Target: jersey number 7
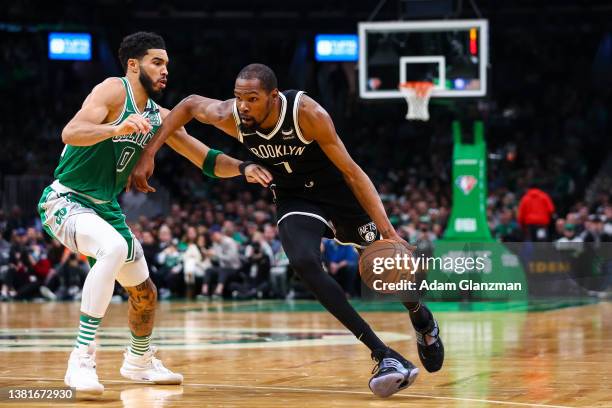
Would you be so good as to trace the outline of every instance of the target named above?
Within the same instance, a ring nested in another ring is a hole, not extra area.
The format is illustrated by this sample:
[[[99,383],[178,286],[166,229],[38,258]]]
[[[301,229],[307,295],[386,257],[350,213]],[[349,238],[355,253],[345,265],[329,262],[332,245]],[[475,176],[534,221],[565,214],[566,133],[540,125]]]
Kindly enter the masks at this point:
[[[284,165],[285,170],[289,173],[289,174],[293,172],[289,164],[289,162],[285,161],[279,163],[275,163],[275,165]]]

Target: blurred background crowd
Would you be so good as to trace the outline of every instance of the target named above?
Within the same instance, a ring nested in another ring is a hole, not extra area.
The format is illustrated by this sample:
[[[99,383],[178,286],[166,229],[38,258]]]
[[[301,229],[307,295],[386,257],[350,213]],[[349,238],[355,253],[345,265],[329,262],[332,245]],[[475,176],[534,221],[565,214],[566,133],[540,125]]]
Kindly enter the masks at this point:
[[[28,0],[8,6],[6,20],[0,19],[0,138],[4,144],[0,156],[0,299],[78,299],[88,268],[87,260],[69,252],[45,234],[34,209],[41,190],[50,181],[62,148],[60,133],[93,86],[108,76],[122,76],[115,54],[122,36],[143,28],[164,35],[171,60],[168,91],[158,102],[169,109],[192,92],[224,100],[232,96],[233,79],[242,66],[252,62],[265,62],[277,72],[281,89],[304,89],[329,111],[350,153],[374,181],[394,226],[411,243],[435,243],[444,233],[451,206],[451,123],[457,106],[431,103],[432,120],[423,124],[404,121],[406,105],[392,102],[363,102],[356,94],[355,63],[318,63],[313,60],[312,39],[317,32],[355,32],[355,22],[364,19],[369,9],[366,2],[354,2],[354,9],[333,22],[316,16],[288,22],[261,16],[258,27],[245,26],[240,17],[163,18],[177,11],[164,2],[150,10],[137,1],[127,3],[125,16],[106,15],[106,2],[95,2],[94,13],[76,1],[71,9],[82,23],[72,27],[47,22],[62,20],[51,7],[33,21],[27,16]],[[492,235],[500,241],[560,241],[612,242],[612,146],[610,109],[612,104],[612,37],[601,15],[586,5],[578,10],[582,24],[570,24],[576,17],[553,8],[542,11],[537,19],[527,20],[515,10],[525,2],[509,1],[495,11],[482,9],[491,26],[491,92],[485,100],[472,103],[462,112],[467,119],[484,119],[489,154],[487,214]],[[297,298],[309,296],[292,273],[278,239],[274,206],[268,191],[237,180],[212,180],[167,148],[157,158],[155,180],[160,192],[150,196],[130,192],[120,197],[135,236],[139,239],[161,298]],[[93,62],[50,61],[47,57],[47,32],[60,29],[92,31],[97,45]],[[351,298],[359,295],[356,251],[327,240],[322,243],[325,265]],[[187,131],[209,145],[240,158],[246,157],[239,144],[210,127],[191,123]],[[381,9],[379,18],[395,19],[394,10]],[[349,4],[338,0],[320,7]],[[124,293],[117,287],[115,300],[120,301]],[[531,70],[523,73],[525,61],[530,61]],[[228,48],[249,51],[227,53]],[[280,6],[273,1],[268,8]]]

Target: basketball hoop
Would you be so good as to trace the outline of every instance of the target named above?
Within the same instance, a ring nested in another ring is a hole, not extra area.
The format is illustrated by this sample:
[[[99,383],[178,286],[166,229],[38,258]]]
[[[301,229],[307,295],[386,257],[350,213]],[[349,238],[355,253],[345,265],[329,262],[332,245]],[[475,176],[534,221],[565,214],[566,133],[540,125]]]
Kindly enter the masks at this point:
[[[429,119],[428,105],[433,88],[433,83],[429,82],[403,82],[399,87],[401,92],[406,99],[408,106],[408,112],[405,119],[412,120],[428,121]]]

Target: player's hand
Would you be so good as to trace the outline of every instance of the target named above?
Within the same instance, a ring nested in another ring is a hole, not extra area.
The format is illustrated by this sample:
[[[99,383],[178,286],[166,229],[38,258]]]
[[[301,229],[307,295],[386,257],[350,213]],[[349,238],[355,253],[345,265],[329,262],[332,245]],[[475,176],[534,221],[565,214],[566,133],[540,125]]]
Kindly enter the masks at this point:
[[[395,233],[390,236],[385,238],[387,239],[398,242],[399,243],[406,247],[408,250],[412,252],[412,253],[416,251],[417,247],[410,244],[396,233]]]
[[[333,262],[332,261],[329,265],[329,269],[330,273],[334,275],[338,272],[339,268],[339,265],[337,263]]]
[[[153,187],[148,184],[148,180],[154,172],[154,156],[144,151],[143,152],[139,160],[133,169],[128,179],[126,187],[126,191],[130,191],[133,186],[138,191],[145,193],[157,191]]]
[[[245,177],[248,182],[253,183],[259,183],[264,187],[268,187],[273,178],[270,172],[265,168],[257,164],[249,164],[245,169]]]
[[[125,135],[133,133],[138,133],[145,134],[152,130],[152,126],[148,119],[145,118],[138,114],[131,114],[129,117],[119,124],[115,126],[115,133],[117,136],[121,135]]]

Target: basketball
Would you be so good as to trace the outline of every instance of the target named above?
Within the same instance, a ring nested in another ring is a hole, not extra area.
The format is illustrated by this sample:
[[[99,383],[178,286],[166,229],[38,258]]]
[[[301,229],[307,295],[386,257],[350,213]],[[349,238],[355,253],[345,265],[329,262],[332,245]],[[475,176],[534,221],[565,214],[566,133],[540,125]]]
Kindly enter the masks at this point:
[[[404,245],[396,241],[384,239],[376,241],[365,249],[359,259],[359,272],[363,283],[370,288],[378,292],[387,294],[396,293],[407,290],[409,288],[402,286],[402,282],[415,282],[415,277],[412,259],[413,253]]]

